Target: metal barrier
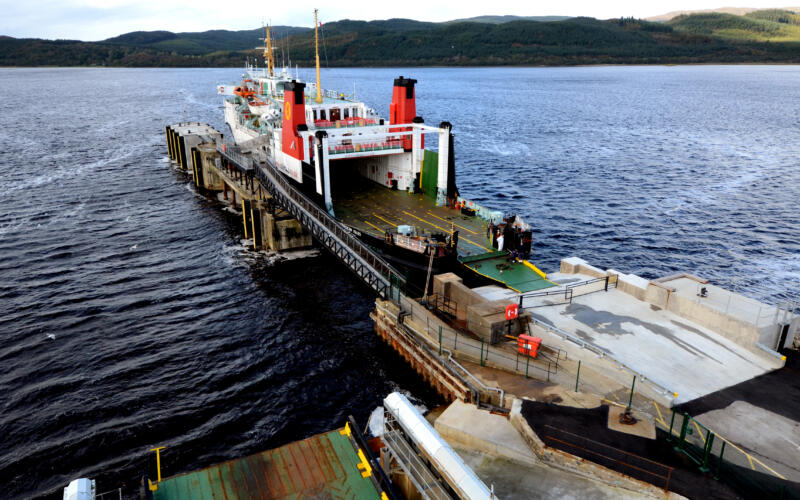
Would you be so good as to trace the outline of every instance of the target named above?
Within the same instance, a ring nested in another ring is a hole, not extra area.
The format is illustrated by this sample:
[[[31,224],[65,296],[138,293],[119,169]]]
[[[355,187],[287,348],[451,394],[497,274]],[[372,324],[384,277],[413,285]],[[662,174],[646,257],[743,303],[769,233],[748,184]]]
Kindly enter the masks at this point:
[[[244,169],[253,168],[261,186],[297,220],[311,231],[312,235],[352,270],[371,288],[382,297],[392,299],[392,287],[397,285],[405,286],[406,280],[384,260],[352,234],[350,229],[343,225],[290,184],[270,161],[255,163],[253,159],[244,155],[234,146],[217,143],[217,151],[226,159]]]
[[[549,425],[545,424],[546,431],[543,435],[543,440],[546,445],[562,449],[566,447],[570,449],[569,452],[578,456],[589,455],[584,457],[592,461],[616,470],[621,469],[624,474],[668,490],[674,468],[625,451]]]
[[[563,303],[572,303],[572,298],[602,291],[607,291],[611,288],[617,288],[618,278],[617,274],[583,281],[566,285],[558,290],[548,290],[540,292],[527,293],[519,295],[519,308],[527,307],[528,308],[552,305],[559,305],[554,303],[543,304],[539,306],[534,306],[530,305],[531,299],[545,297],[559,297],[563,296]],[[597,289],[589,289],[590,285],[598,284]],[[528,299],[529,305],[524,304],[525,299]]]
[[[396,421],[389,411],[384,410],[384,432],[382,439],[392,455],[423,498],[437,500],[450,500],[454,498],[443,485],[441,480],[428,466],[420,454],[406,438],[401,426]]]

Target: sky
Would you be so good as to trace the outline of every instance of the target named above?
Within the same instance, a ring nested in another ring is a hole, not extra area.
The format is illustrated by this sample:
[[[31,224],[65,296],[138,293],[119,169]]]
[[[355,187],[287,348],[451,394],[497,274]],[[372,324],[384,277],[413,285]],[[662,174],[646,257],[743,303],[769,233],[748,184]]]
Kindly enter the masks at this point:
[[[483,15],[505,15],[542,16],[546,15],[585,16],[600,18],[629,17],[645,18],[677,10],[712,9],[722,7],[743,7],[766,8],[793,5],[761,0],[732,1],[678,0],[667,1],[659,0],[563,0],[558,2],[535,0],[508,0],[496,3],[471,0],[456,1],[420,0],[389,1],[385,0],[350,0],[343,2],[325,2],[303,0],[235,2],[216,0],[0,0],[0,35],[54,39],[101,40],[132,31],[166,30],[176,32],[216,29],[240,30],[258,28],[264,21],[274,25],[313,26],[313,8],[320,8],[320,21],[327,22],[343,19],[371,20],[401,17],[433,22]]]

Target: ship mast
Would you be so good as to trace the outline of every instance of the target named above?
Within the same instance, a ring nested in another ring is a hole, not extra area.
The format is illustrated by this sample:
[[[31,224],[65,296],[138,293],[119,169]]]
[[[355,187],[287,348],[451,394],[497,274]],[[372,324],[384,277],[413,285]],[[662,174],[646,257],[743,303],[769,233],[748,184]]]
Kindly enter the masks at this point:
[[[316,94],[315,103],[322,103],[320,72],[319,52],[318,47],[318,28],[319,24],[317,18],[318,9],[315,9],[314,12],[315,36],[315,45],[316,67]]]
[[[268,76],[272,77],[273,75],[274,62],[273,57],[273,51],[271,41],[271,37],[269,25],[265,26],[266,32],[266,45],[265,47],[268,70]]]

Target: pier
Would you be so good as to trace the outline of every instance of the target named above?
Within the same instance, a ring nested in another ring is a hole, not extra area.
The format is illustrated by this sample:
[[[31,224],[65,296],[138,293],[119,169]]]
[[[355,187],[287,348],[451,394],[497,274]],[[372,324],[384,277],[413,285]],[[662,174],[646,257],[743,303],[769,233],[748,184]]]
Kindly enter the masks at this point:
[[[351,223],[347,226],[294,185],[257,148],[236,147],[205,129],[199,142],[185,138],[193,124],[166,127],[170,157],[194,177],[196,186],[241,211],[245,237],[252,240],[254,249],[284,251],[309,246],[313,237],[361,279],[377,296],[372,316],[377,334],[450,404],[435,429],[464,450],[489,454],[493,459],[538,464],[590,478],[594,488],[616,488],[655,498],[668,498],[676,492],[690,496],[717,480],[726,463],[744,470],[736,472],[779,485],[788,478],[800,479],[800,470],[784,467],[785,456],[771,452],[757,456],[736,443],[749,441],[740,429],[723,437],[702,422],[731,422],[717,415],[716,420],[682,412],[680,405],[783,370],[787,350],[800,332],[796,303],[773,308],[715,286],[701,278],[683,273],[652,280],[610,269],[602,270],[577,257],[564,258],[557,272],[544,273],[526,260],[519,265],[529,271],[518,275],[506,268],[504,254],[462,255],[464,265],[488,278],[487,284],[473,286],[452,272],[430,276],[430,288],[418,294],[410,290],[406,276],[360,239],[352,227],[360,220],[377,235],[396,223],[414,221],[442,228],[460,226],[470,240],[465,247],[488,251],[482,226],[427,209],[415,208],[412,195],[403,193],[405,209],[395,218],[384,205],[370,212],[350,204],[337,214]],[[487,432],[485,416],[493,415],[497,433]],[[685,467],[674,454],[687,456],[698,465]],[[586,421],[602,427],[587,435]],[[767,492],[770,485],[748,490]]]

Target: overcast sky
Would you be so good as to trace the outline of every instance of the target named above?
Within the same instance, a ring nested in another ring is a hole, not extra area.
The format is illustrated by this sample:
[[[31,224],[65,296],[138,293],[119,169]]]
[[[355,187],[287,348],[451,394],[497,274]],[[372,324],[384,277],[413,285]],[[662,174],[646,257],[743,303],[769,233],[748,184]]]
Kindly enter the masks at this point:
[[[0,35],[57,39],[99,40],[136,30],[202,31],[213,29],[239,30],[257,28],[266,20],[274,25],[313,26],[313,7],[320,8],[320,21],[325,22],[346,19],[372,20],[399,17],[428,21],[441,21],[481,15],[512,15],[533,16],[546,15],[589,16],[603,19],[622,16],[647,17],[678,10],[691,10],[726,6],[767,8],[783,4],[761,0],[734,1],[676,0],[671,1],[613,0],[600,1],[578,0],[549,1],[531,0],[508,0],[496,3],[483,1],[392,0],[351,0],[340,2],[326,2],[301,0],[235,2],[217,0],[0,0]]]

